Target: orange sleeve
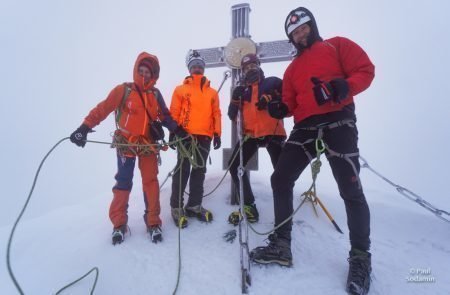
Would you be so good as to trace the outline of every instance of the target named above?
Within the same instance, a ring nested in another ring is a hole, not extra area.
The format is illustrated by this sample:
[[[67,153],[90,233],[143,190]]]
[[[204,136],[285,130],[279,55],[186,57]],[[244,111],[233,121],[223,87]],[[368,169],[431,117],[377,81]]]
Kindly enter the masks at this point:
[[[215,90],[214,93],[212,104],[213,118],[214,133],[217,133],[220,137],[221,135],[221,113],[219,99],[218,94]]]
[[[170,112],[172,116],[172,118],[178,123],[176,124],[180,124],[180,117],[181,113],[182,101],[181,86],[177,86],[179,87],[176,87],[173,93],[170,108]]]
[[[124,93],[124,84],[115,87],[109,94],[106,99],[101,102],[89,112],[89,113],[85,118],[83,124],[87,125],[89,128],[93,128],[99,124],[112,112],[119,106],[123,97]]]

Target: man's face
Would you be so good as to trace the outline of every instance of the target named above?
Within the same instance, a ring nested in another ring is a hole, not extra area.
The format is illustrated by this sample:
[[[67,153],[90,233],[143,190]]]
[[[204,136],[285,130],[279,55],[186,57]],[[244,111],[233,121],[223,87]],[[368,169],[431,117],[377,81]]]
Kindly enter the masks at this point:
[[[254,63],[249,63],[251,64],[248,64],[242,68],[242,71],[244,75],[245,75],[252,70],[259,71],[259,67],[258,64]]]
[[[190,68],[190,72],[191,76],[192,74],[203,75],[204,73],[204,68],[200,66],[195,65]]]
[[[152,77],[152,75],[151,71],[147,66],[141,65],[138,69],[138,73],[142,78],[143,76],[144,82],[145,84],[149,83],[149,82]]]
[[[311,29],[308,23],[306,23],[301,25],[292,32],[292,38],[295,43],[300,44],[305,47],[307,46],[308,38],[311,32]]]

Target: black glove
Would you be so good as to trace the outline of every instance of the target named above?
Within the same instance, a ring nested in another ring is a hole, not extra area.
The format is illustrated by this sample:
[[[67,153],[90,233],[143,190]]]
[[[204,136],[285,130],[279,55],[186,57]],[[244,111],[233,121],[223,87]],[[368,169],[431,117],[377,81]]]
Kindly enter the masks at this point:
[[[270,116],[276,119],[283,119],[288,113],[288,106],[280,100],[273,100],[271,101],[270,101],[267,107],[268,107],[268,111]]]
[[[165,133],[162,127],[162,123],[159,121],[154,121],[150,124],[149,125],[149,130],[150,136],[153,140],[157,141],[164,140],[165,134]]]
[[[264,94],[260,96],[257,103],[255,104],[258,110],[263,110],[267,108],[268,103],[272,100],[272,96],[268,94]]]
[[[176,149],[175,144],[176,143],[172,143],[175,141],[175,133],[173,132],[172,131],[169,135],[169,147],[174,150]]]
[[[174,130],[174,134],[181,139],[182,139],[188,136],[189,135],[182,126],[176,126],[178,127]]]
[[[72,133],[70,137],[70,141],[80,147],[84,147],[86,143],[87,138],[87,134],[93,130],[87,126],[88,125],[83,124],[79,127]]]
[[[329,82],[333,89],[334,89],[335,95],[333,99],[335,102],[339,103],[347,97],[349,93],[349,86],[348,82],[344,79],[340,78],[335,78],[337,79],[334,79]]]
[[[232,93],[232,97],[231,95],[232,100],[240,101],[241,99],[243,100],[245,95],[244,95],[246,91],[246,87],[242,86],[239,86],[235,87]]]
[[[239,101],[236,105],[233,101],[231,102],[230,103],[228,109],[228,113],[227,113],[230,120],[232,120],[232,121],[236,119],[239,109]]]
[[[322,81],[316,77],[312,77],[311,81],[314,85],[313,90],[316,101],[318,105],[322,105],[331,100],[338,103],[347,97],[349,90],[348,84],[345,79],[340,78],[334,79],[329,82]]]
[[[214,133],[213,144],[214,149],[216,150],[220,148],[221,146],[221,140],[220,136],[216,133]]]

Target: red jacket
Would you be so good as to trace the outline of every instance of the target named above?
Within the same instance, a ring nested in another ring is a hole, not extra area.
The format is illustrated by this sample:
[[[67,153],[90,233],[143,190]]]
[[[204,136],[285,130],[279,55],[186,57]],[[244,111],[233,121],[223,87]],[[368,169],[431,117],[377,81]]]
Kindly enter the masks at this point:
[[[335,37],[327,40],[315,42],[311,47],[306,49],[297,57],[293,60],[284,73],[283,82],[282,100],[288,106],[289,114],[294,116],[294,122],[298,123],[311,116],[333,112],[342,110],[345,106],[353,103],[353,97],[369,87],[374,77],[374,66],[367,55],[360,46],[348,39],[341,37]],[[313,84],[310,77],[316,77],[323,81],[329,81],[335,78],[345,78],[349,85],[349,96],[338,104],[331,101],[323,105],[319,106],[316,102],[313,91]]]

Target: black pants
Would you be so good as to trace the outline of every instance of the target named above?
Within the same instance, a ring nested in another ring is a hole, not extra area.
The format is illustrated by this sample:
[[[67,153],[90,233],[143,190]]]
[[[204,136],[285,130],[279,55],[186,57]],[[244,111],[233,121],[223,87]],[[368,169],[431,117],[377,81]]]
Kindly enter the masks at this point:
[[[193,135],[197,139],[198,149],[196,155],[198,162],[202,167],[191,169],[191,165],[188,159],[183,159],[183,160],[178,150],[178,159],[176,167],[180,167],[173,176],[172,187],[172,192],[170,202],[172,208],[179,208],[179,199],[181,196],[181,206],[183,206],[183,196],[189,178],[189,198],[186,206],[190,207],[194,206],[201,205],[204,191],[204,183],[206,171],[206,165],[210,150],[211,138],[207,136],[199,135]],[[191,141],[184,144],[189,148]],[[181,180],[180,177],[180,172],[181,174]]]
[[[266,147],[270,157],[273,166],[274,168],[281,153],[282,147],[285,137],[283,136],[267,136],[263,138],[250,138],[245,141],[242,148],[243,154],[243,164],[245,168],[245,166],[254,154],[255,154],[259,147]],[[229,164],[234,157],[234,160],[230,167],[230,173],[236,188],[239,188],[239,184],[238,169],[240,162],[239,155],[236,155],[239,149],[239,141],[235,146]],[[245,172],[242,178],[243,180],[244,202],[245,205],[249,205],[255,203],[255,198],[253,193],[251,187],[247,173]]]
[[[315,142],[313,141],[302,146],[294,143],[303,143],[310,139],[317,139],[317,131],[293,130],[283,149],[274,172],[271,177],[271,183],[273,191],[275,216],[275,224],[278,225],[293,213],[293,189],[296,181],[309,163],[308,152],[314,159],[316,155]],[[345,203],[351,246],[363,250],[368,250],[370,246],[370,212],[359,179],[360,164],[357,156],[351,157],[352,165],[342,157],[331,156],[326,152],[327,157],[339,189],[340,194]],[[323,128],[323,142],[333,151],[344,154],[358,152],[358,132],[356,126],[345,125],[331,129]],[[277,234],[290,240],[292,228],[292,221],[289,221],[277,230]]]

